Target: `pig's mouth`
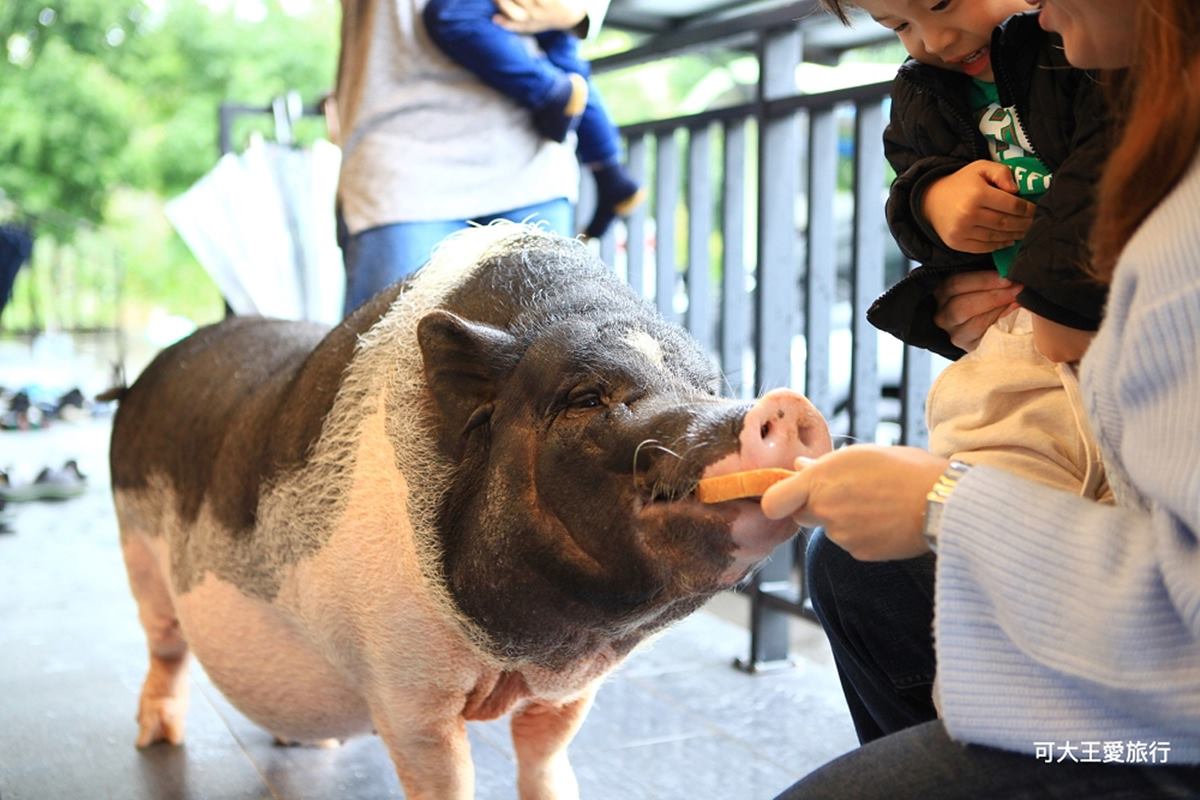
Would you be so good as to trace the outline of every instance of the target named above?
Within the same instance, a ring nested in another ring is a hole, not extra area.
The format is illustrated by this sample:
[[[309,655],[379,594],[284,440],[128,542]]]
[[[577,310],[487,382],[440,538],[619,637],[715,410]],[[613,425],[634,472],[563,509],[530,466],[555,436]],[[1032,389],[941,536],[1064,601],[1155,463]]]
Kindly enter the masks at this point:
[[[654,531],[655,549],[676,548],[689,555],[683,557],[707,564],[712,570],[713,589],[717,589],[737,583],[776,547],[795,533],[797,527],[788,520],[772,521],[765,517],[757,498],[741,499],[713,504],[700,502],[695,495],[698,477],[690,480],[648,487],[639,496],[636,514],[644,531]]]
[[[694,519],[703,519],[727,536],[735,520],[746,518],[753,522],[767,522],[757,498],[736,499],[720,503],[701,503],[696,496],[696,490],[701,476],[699,468],[695,475],[668,482],[662,481],[641,485],[637,488],[636,510],[643,515],[679,514]]]
[[[646,505],[678,503],[682,501],[693,500],[698,482],[698,477],[682,486],[674,486],[655,484],[649,488],[648,495],[644,501]]]
[[[646,509],[654,507],[664,510],[672,506],[692,505],[701,506],[695,495],[699,481],[703,475],[704,465],[679,459],[663,469],[644,472],[634,471],[634,492],[639,508]]]

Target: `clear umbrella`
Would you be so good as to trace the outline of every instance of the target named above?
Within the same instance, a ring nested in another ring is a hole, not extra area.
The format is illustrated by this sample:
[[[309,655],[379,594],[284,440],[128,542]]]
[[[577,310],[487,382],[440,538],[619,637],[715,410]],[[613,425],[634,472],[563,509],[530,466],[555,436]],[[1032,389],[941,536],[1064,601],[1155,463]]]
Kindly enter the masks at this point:
[[[234,313],[335,323],[341,318],[343,282],[342,257],[336,243],[333,207],[341,151],[324,140],[302,150],[257,139],[240,154],[225,154],[199,182],[166,205],[167,216],[221,291]]]

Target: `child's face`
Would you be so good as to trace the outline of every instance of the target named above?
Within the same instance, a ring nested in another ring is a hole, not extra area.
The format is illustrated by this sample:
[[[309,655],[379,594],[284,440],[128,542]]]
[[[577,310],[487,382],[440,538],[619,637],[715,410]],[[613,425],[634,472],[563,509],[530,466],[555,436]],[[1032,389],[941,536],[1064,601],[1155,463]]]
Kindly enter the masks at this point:
[[[856,4],[887,28],[895,31],[908,52],[914,59],[932,66],[963,73],[988,82],[994,81],[989,54],[992,30],[1002,21],[1013,14],[1029,10],[1031,6],[1024,0],[856,0]]]

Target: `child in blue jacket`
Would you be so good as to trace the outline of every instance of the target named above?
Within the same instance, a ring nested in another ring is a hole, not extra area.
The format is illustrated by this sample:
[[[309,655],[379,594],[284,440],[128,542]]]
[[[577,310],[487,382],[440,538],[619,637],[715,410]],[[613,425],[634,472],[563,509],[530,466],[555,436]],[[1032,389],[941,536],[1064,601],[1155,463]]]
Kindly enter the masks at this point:
[[[432,41],[449,57],[476,75],[480,80],[530,110],[535,128],[545,137],[561,143],[572,129],[577,131],[577,156],[595,178],[597,200],[595,214],[583,232],[591,238],[603,235],[615,217],[626,215],[644,200],[646,194],[621,163],[620,136],[589,77],[590,65],[579,56],[577,39],[572,31],[549,30],[533,36],[540,52],[532,52],[523,36],[502,28],[493,21],[499,10],[493,0],[429,0],[422,14]]]

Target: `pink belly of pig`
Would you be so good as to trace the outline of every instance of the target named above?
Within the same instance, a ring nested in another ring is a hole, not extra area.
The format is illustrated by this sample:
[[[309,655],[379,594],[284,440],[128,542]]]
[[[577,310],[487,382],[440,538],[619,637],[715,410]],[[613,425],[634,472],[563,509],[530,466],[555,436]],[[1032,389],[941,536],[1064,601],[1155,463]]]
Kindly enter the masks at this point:
[[[368,706],[333,667],[271,604],[242,594],[238,589],[208,573],[202,582],[174,601],[187,642],[211,680],[231,703],[258,724],[287,741],[309,742],[369,733],[373,727]]]
[[[740,471],[771,467],[792,469],[798,457],[818,457],[832,450],[830,434],[823,418],[805,397],[787,389],[775,389],[763,396],[745,416],[738,451],[710,465],[703,474],[704,479]],[[732,537],[735,544],[734,563],[726,573],[726,579],[736,579],[755,563],[768,556],[773,549],[796,532],[797,526],[789,519],[770,521],[762,514],[758,499],[730,501],[737,512],[732,527]]]

